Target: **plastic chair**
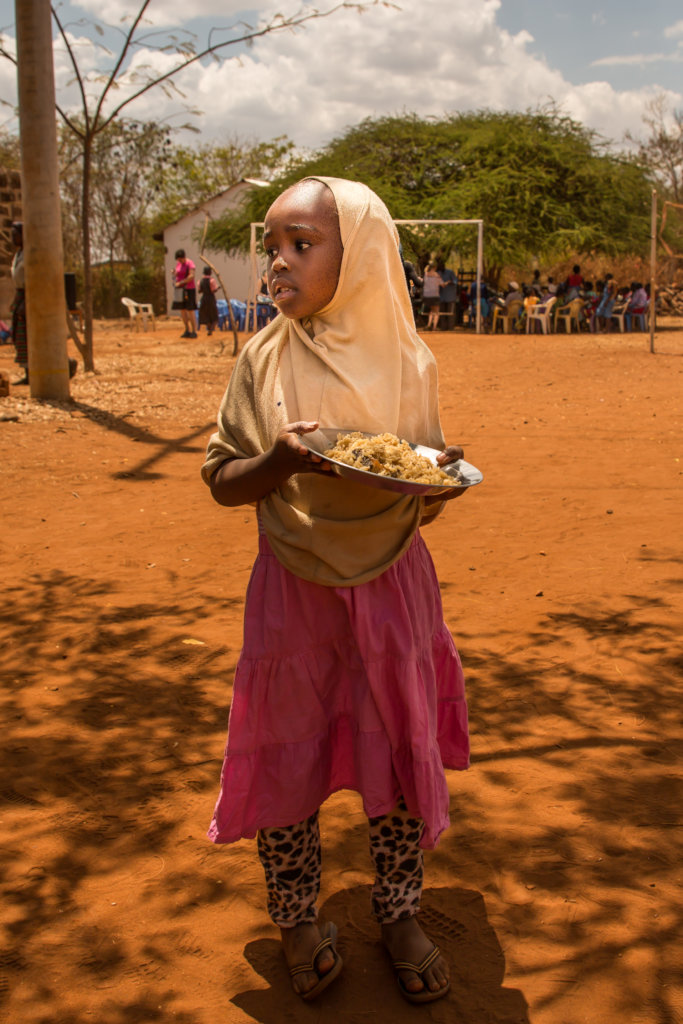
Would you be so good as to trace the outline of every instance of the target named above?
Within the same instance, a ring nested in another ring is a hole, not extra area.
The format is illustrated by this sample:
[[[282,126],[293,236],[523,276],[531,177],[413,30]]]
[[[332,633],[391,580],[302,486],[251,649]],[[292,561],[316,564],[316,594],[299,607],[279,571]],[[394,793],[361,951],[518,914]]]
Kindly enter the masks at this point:
[[[637,322],[640,330],[644,332],[647,330],[647,325],[649,310],[649,302],[644,308],[630,311],[625,314],[625,323],[627,332],[633,330],[633,323]]]
[[[560,323],[564,324],[565,333],[571,333],[574,324],[577,334],[580,330],[580,316],[583,305],[583,300],[579,297],[574,299],[566,305],[556,308],[554,320],[556,332]]]
[[[257,300],[249,300],[246,305],[245,316],[245,330],[258,330],[267,325],[277,314],[278,310],[273,303],[265,302],[261,302]]]
[[[623,305],[613,307],[612,313],[610,319],[612,321],[616,321],[621,333],[624,333],[625,329],[625,319],[627,308],[627,304],[621,304]]]
[[[498,323],[502,323],[503,333],[511,333],[512,327],[517,319],[523,304],[523,300],[511,300],[509,306],[505,307],[494,306],[491,333],[496,334]]]
[[[556,302],[556,296],[551,296],[546,300],[533,306],[528,310],[526,324],[526,333],[532,333],[532,325],[535,332],[537,324],[540,326],[543,334],[551,333],[551,320],[553,308]]]
[[[155,318],[152,304],[146,303],[138,303],[129,298],[125,297],[120,300],[127,310],[136,330],[142,329],[146,331],[148,322],[150,322],[153,330],[155,330]]]

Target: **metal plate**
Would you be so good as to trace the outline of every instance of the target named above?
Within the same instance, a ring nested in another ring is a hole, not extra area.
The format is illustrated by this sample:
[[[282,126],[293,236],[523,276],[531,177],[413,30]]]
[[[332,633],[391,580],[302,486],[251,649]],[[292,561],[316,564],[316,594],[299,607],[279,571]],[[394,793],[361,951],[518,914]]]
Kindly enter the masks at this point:
[[[453,477],[453,483],[444,485],[422,484],[381,475],[353,467],[324,455],[324,451],[334,446],[340,434],[359,433],[365,438],[372,438],[377,434],[353,431],[348,428],[318,428],[315,432],[299,436],[301,443],[331,465],[335,474],[367,486],[412,495],[431,495],[446,494],[453,489],[461,490],[475,485],[483,481],[483,475],[476,467],[461,459],[440,468]],[[440,451],[425,446],[408,442],[410,446],[417,454],[427,457],[433,465],[437,466],[436,458]]]

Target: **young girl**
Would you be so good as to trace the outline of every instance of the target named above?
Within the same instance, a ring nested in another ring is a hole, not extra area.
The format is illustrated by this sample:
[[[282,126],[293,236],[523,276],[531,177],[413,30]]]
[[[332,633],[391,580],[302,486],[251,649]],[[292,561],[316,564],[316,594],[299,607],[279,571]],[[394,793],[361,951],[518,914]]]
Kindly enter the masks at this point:
[[[219,318],[215,294],[218,286],[211,274],[211,268],[205,265],[199,285],[199,293],[200,297],[199,308],[199,325],[205,324],[207,328],[207,334],[210,336],[218,325]]]
[[[434,264],[429,263],[425,266],[423,282],[423,306],[428,312],[427,330],[437,330],[439,325],[439,318],[440,296],[443,282]]]
[[[415,331],[395,229],[385,205],[365,185],[334,178],[308,178],[282,193],[267,213],[264,233],[270,290],[281,314],[249,342],[236,363],[202,471],[215,499],[224,506],[257,503],[260,549],[247,591],[243,649],[236,672],[221,788],[209,834],[217,844],[255,836],[266,877],[268,910],[281,935],[294,990],[305,999],[314,998],[340,973],[334,924],[318,927],[315,904],[320,883],[319,807],[330,794],[345,787],[360,792],[369,821],[370,847],[376,874],[371,901],[403,995],[416,1003],[443,997],[449,989],[448,966],[418,925],[423,848],[433,848],[449,822],[445,767],[462,769],[468,766],[467,717],[461,664],[443,618],[437,579],[418,527],[442,511],[441,499],[412,497],[339,479],[298,438],[322,426],[394,433],[440,450],[441,465],[463,456],[461,448],[445,447],[438,418],[435,360]]]

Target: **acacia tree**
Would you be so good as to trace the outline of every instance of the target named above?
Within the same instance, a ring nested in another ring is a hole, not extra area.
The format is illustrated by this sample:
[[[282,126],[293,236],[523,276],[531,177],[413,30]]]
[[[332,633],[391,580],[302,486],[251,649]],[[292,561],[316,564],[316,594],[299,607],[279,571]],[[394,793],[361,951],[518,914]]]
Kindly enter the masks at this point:
[[[303,176],[321,174],[355,178],[366,183],[382,197],[396,219],[483,219],[485,223],[485,272],[490,281],[495,281],[504,265],[527,264],[533,257],[550,262],[574,254],[599,251],[613,255],[646,250],[649,233],[650,187],[645,169],[636,162],[608,151],[593,132],[551,107],[523,113],[499,112],[454,113],[439,119],[423,119],[413,114],[364,120],[309,158],[294,161],[272,187],[253,191],[242,210],[209,225],[208,241],[212,247],[233,250],[249,248],[249,221],[261,221],[270,203],[282,189]],[[457,249],[464,255],[474,255],[476,240],[471,229],[422,226],[416,234],[402,231],[404,246],[418,256]]]
[[[83,358],[85,370],[94,370],[93,333],[93,302],[91,252],[91,196],[93,151],[97,137],[119,118],[128,106],[155,87],[163,88],[183,98],[173,84],[178,75],[197,61],[217,57],[226,48],[250,43],[263,36],[276,32],[295,29],[315,20],[326,18],[342,10],[362,11],[375,5],[392,6],[387,0],[342,0],[326,10],[302,9],[292,16],[276,14],[268,21],[256,27],[241,22],[224,31],[234,33],[230,38],[216,39],[216,29],[211,30],[204,45],[198,46],[188,38],[180,41],[171,36],[159,42],[158,32],[148,32],[145,28],[145,16],[153,0],[143,0],[124,33],[119,53],[112,56],[110,66],[91,75],[82,71],[68,31],[53,5],[52,14],[72,67],[80,98],[81,109],[77,115],[56,103],[58,115],[80,141],[82,160],[81,205],[83,277],[84,339],[74,338]],[[130,73],[131,56],[142,47],[154,51],[175,54],[177,61],[168,71],[160,74],[144,67]],[[0,44],[0,54],[16,64],[17,57]],[[128,87],[123,96],[120,87],[126,74]],[[102,24],[92,23],[94,31],[103,35]]]

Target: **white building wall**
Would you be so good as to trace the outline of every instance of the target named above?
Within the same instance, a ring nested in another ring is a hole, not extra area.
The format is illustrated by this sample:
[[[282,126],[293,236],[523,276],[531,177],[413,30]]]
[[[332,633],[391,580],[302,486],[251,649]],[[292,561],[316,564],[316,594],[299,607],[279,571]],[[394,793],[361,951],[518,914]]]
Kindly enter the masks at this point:
[[[165,229],[163,233],[165,252],[164,258],[167,305],[167,312],[172,313],[173,289],[173,276],[176,263],[174,252],[182,248],[195,264],[197,282],[201,276],[204,263],[199,256],[199,242],[195,240],[204,228],[206,216],[214,220],[236,206],[244,197],[244,192],[259,185],[253,182],[245,181],[238,183],[219,195],[205,202],[198,208]],[[249,298],[250,278],[249,255],[230,256],[224,253],[209,252],[209,258],[218,270],[230,298],[245,301]],[[258,285],[254,282],[253,291],[258,290]],[[219,287],[218,297],[224,297]]]

